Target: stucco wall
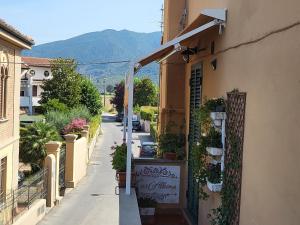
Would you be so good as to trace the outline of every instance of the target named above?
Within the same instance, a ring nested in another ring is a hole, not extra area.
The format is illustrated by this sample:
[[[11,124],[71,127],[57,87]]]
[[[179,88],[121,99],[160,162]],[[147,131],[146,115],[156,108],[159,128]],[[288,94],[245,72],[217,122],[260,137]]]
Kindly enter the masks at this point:
[[[300,121],[299,116],[300,81],[298,67],[300,60],[299,46],[300,26],[296,24],[300,19],[300,1],[292,0],[287,2],[266,0],[262,1],[257,0],[251,1],[243,0],[238,2],[234,1],[204,1],[188,0],[189,22],[196,18],[202,8],[210,8],[218,6],[228,8],[228,21],[223,35],[219,37],[216,31],[207,32],[200,38],[200,42],[191,44],[190,48],[200,43],[201,47],[206,47],[207,51],[193,57],[190,63],[186,65],[185,84],[185,112],[186,128],[188,132],[189,110],[189,81],[191,65],[202,62],[204,67],[203,96],[212,97],[226,96],[226,92],[230,91],[236,88],[247,93],[242,187],[240,225],[262,224],[269,225],[287,224],[292,225],[299,224],[300,216],[300,209],[297,205],[300,199],[298,188],[300,184],[300,178],[296,175],[299,168],[298,160],[300,153],[298,146]],[[209,224],[205,214],[219,201],[218,195],[213,195],[207,202],[200,202],[199,215],[199,224]],[[209,53],[211,41],[215,41],[217,55],[203,57]],[[213,71],[209,63],[213,58],[217,58],[217,70]],[[288,28],[292,23],[296,26]],[[162,77],[167,76],[163,73]]]
[[[0,50],[8,55],[9,65],[8,92],[7,90],[7,113],[6,120],[0,122],[0,159],[7,157],[7,173],[6,190],[6,194],[9,194],[13,189],[17,188],[18,183],[17,176],[18,172],[19,152],[19,122],[20,92],[20,81],[21,65],[17,63],[19,63],[21,59],[20,54],[20,49],[9,43],[1,39],[0,42]]]

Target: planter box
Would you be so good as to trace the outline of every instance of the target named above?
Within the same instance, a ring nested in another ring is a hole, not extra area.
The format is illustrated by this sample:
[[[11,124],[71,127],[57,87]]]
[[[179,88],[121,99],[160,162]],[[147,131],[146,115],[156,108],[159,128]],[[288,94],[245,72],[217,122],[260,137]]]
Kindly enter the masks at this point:
[[[170,152],[166,152],[164,153],[163,154],[163,158],[167,160],[176,160],[177,158],[177,154],[175,153]]]
[[[121,189],[122,188],[126,187],[126,172],[117,172],[116,175],[116,180],[118,181],[118,185]],[[131,187],[135,187],[136,179],[136,175],[133,171],[131,174]]]
[[[208,189],[212,192],[220,192],[222,188],[222,183],[218,183],[216,184],[212,183],[207,180],[207,185]]]
[[[140,206],[139,210],[140,208],[140,215],[145,216],[154,216],[155,214],[155,208],[141,208]]]
[[[206,150],[210,155],[215,156],[222,156],[223,152],[223,149],[221,148],[207,147],[206,146]]]

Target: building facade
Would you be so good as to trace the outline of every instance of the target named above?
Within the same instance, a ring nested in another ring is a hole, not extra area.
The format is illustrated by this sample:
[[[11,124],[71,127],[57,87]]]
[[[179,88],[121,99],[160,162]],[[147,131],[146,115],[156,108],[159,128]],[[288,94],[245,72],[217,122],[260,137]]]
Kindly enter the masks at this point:
[[[22,62],[24,63],[22,66],[21,84],[20,97],[20,107],[25,109],[30,115],[35,114],[38,106],[40,106],[39,101],[41,99],[42,85],[44,80],[51,79],[52,77],[50,65],[50,60],[46,58],[24,57],[22,57]]]
[[[21,63],[21,50],[26,49],[31,49],[31,47],[34,43],[32,39],[22,34],[2,20],[0,20],[0,65],[1,69],[0,80],[0,156],[1,163],[0,174],[0,193],[1,201],[15,189],[18,187],[18,174],[19,152],[19,119],[20,85]]]
[[[160,131],[163,131],[169,122],[176,122],[179,126],[184,126],[187,144],[186,149],[187,160],[190,156],[191,136],[191,112],[195,106],[192,93],[194,88],[199,94],[198,105],[203,102],[204,98],[216,98],[223,97],[227,99],[231,90],[238,90],[246,99],[244,116],[242,166],[242,172],[240,178],[240,194],[238,205],[237,224],[246,225],[280,225],[284,224],[295,225],[299,224],[300,218],[300,210],[298,203],[300,196],[298,189],[300,178],[297,173],[300,168],[298,161],[300,154],[299,145],[300,123],[300,106],[299,102],[300,94],[300,78],[298,68],[300,61],[300,1],[292,0],[287,2],[266,0],[241,1],[195,0],[165,0],[164,7],[164,27],[163,40],[164,44],[185,33],[205,24],[206,17],[199,17],[201,11],[212,8],[227,9],[227,19],[225,27],[218,27],[206,31],[196,38],[186,43],[185,47],[198,49],[197,53],[189,55],[189,60],[183,60],[183,55],[178,53],[161,62],[160,89]],[[220,194],[211,192],[206,189],[210,196],[208,200],[198,200],[197,188],[191,186],[189,174],[190,170],[188,159],[186,163],[184,195],[181,207],[186,209],[187,214],[194,224],[210,224],[207,215],[220,204],[221,200]]]

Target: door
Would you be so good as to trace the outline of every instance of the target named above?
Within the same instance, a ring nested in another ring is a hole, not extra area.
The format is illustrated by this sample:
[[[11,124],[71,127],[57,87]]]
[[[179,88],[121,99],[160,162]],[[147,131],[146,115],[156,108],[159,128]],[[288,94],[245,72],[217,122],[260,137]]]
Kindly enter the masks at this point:
[[[189,148],[188,153],[190,157],[192,147],[194,143],[198,141],[200,137],[200,127],[193,118],[193,114],[195,110],[199,108],[201,104],[202,80],[202,64],[198,64],[193,66],[191,71],[190,86],[190,108],[189,131]],[[189,156],[188,165],[188,179],[187,202],[187,207],[188,213],[193,224],[198,224],[198,220],[199,198],[199,186],[193,177],[192,166],[193,168],[193,163]]]

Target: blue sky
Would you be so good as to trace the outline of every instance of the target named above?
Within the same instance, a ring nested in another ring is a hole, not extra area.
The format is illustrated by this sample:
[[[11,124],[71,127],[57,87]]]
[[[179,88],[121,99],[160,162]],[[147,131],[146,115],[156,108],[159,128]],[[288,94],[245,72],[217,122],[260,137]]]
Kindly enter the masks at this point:
[[[1,13],[0,17],[10,24],[14,26],[22,32],[33,37],[37,44],[66,39],[80,34],[107,29],[114,29],[119,30],[126,29],[139,32],[151,32],[160,30],[161,8],[163,0],[0,0],[1,9]]]

